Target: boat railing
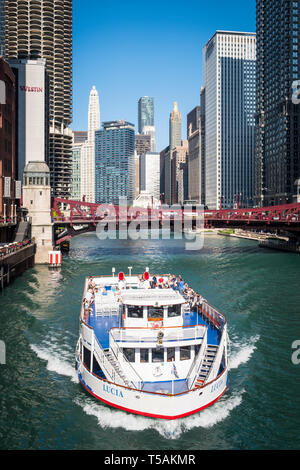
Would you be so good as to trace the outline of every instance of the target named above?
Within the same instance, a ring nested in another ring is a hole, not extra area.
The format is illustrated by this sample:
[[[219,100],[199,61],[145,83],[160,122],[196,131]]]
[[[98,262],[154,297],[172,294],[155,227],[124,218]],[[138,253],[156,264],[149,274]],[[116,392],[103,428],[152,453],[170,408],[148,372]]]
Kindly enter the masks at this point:
[[[207,328],[205,328],[205,333],[198,353],[195,357],[189,371],[187,375],[187,379],[186,380],[188,389],[192,389],[198,376],[205,356],[207,344]]]
[[[207,383],[214,379],[217,375],[219,370],[222,357],[224,350],[224,346],[226,345],[227,337],[227,328],[225,324],[223,331],[222,330],[222,335],[218,349],[212,363],[211,368],[207,377],[205,381]]]
[[[111,334],[113,335],[115,342],[120,343],[157,343],[158,339],[158,332],[163,333],[163,337],[162,339],[164,343],[170,341],[177,341],[196,340],[203,339],[203,333],[206,328],[204,325],[192,325],[188,326],[148,327],[125,327],[121,328],[115,327],[111,329]]]
[[[117,371],[114,366],[109,360],[106,355],[95,334],[93,334],[94,342],[94,346],[93,350],[95,357],[97,360],[105,375],[109,377],[109,381],[110,380],[115,383],[119,383],[121,385],[126,385],[125,381]]]
[[[126,374],[126,377],[136,389],[141,390],[142,390],[144,386],[144,382],[143,380],[128,360],[121,350],[119,346],[115,340],[112,330],[110,332],[110,349],[111,351],[114,355],[120,366],[122,367],[122,363],[120,359],[124,362],[126,363],[126,370],[130,370],[130,375]]]
[[[213,307],[205,300],[204,299],[200,305],[201,306],[197,306],[197,311],[202,315],[215,327],[221,331],[223,330],[225,323],[226,325],[226,320],[224,316],[218,310]]]

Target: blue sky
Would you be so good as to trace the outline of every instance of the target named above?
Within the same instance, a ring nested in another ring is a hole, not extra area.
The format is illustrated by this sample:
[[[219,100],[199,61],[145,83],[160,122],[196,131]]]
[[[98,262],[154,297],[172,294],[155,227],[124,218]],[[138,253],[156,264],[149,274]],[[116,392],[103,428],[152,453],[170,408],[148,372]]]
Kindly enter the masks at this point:
[[[186,114],[200,103],[200,90],[202,83],[202,53],[203,47],[216,30],[244,31],[255,32],[255,0],[216,0],[212,1],[192,0],[151,0],[147,2],[132,0],[73,0],[73,122],[71,126],[73,130],[87,130],[87,119],[89,92],[93,84],[97,88],[100,98],[101,121],[124,119],[135,124],[137,133],[137,103],[140,96],[153,96],[155,105],[155,121],[157,137],[157,151],[161,151],[168,143],[168,120],[174,101],[178,102],[183,124],[182,139],[186,138]]]

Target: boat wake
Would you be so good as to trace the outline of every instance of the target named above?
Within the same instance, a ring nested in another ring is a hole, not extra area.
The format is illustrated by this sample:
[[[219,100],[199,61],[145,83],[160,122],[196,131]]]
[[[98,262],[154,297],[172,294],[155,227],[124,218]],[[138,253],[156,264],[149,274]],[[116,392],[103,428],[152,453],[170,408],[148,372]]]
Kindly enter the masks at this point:
[[[88,415],[96,417],[98,424],[101,428],[122,428],[128,431],[135,431],[156,430],[160,435],[166,439],[178,439],[183,433],[195,428],[202,428],[206,429],[211,427],[227,418],[232,410],[241,404],[244,390],[241,390],[238,395],[224,398],[222,398],[211,407],[204,410],[194,415],[188,417],[175,420],[167,420],[155,419],[126,413],[109,408],[87,397],[83,402],[78,397],[74,402],[82,407],[85,413]]]
[[[61,351],[56,350],[52,345],[46,343],[42,346],[39,346],[31,344],[30,347],[36,354],[39,358],[47,362],[46,368],[50,371],[65,376],[70,377],[71,381],[78,384],[79,380],[77,374],[74,367],[74,362],[71,363],[71,359],[70,355],[65,354],[65,356],[62,355]]]
[[[184,433],[194,428],[201,428],[206,429],[212,427],[227,418],[233,410],[241,404],[244,389],[238,391],[234,391],[230,394],[226,394],[212,406],[194,415],[176,420],[164,420],[145,417],[131,414],[108,407],[97,401],[92,398],[82,395],[80,399],[77,397],[74,401],[87,415],[95,417],[100,428],[122,428],[128,431],[142,431],[151,429],[157,431],[160,435],[166,439],[177,439]],[[75,383],[79,382],[77,374],[74,367],[73,358],[73,352],[67,350],[59,345],[55,344],[55,339],[51,338],[43,341],[42,345],[31,344],[30,346],[39,358],[45,361],[47,370],[70,378],[71,381]],[[254,336],[244,341],[232,339],[231,344],[231,354],[229,362],[229,369],[237,369],[239,366],[248,362],[256,349],[256,344],[260,336]]]
[[[259,340],[259,336],[257,335],[249,338],[241,343],[240,340],[235,340],[231,336],[231,353],[229,359],[229,370],[236,369],[241,365],[247,363],[250,359],[256,349],[256,344]]]

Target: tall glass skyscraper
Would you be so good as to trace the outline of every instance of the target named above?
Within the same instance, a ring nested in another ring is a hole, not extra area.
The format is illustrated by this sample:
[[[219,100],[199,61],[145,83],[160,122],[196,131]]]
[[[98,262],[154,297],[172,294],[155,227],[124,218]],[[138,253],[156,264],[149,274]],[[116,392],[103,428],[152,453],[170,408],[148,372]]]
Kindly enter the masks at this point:
[[[248,206],[252,204],[254,187],[254,174],[255,116],[256,92],[256,33],[246,33],[217,31],[204,47],[205,122],[205,180],[206,204],[210,209],[221,208],[233,208],[237,203]]]
[[[134,125],[123,120],[119,121],[103,122],[103,128],[95,132],[95,203],[119,205],[119,198],[126,197],[129,203],[133,202],[135,195],[135,159],[134,155],[135,145],[135,136]]]
[[[257,0],[256,4],[257,58],[257,105],[256,128],[255,169],[255,205],[262,206],[287,203],[292,202],[296,194],[295,182],[300,176],[300,108],[299,102],[293,102],[293,82],[300,80],[300,2],[288,0]]]
[[[143,130],[145,126],[154,126],[154,98],[152,97],[144,96],[139,99],[138,104],[138,125],[139,129],[138,129],[140,134],[144,133]]]

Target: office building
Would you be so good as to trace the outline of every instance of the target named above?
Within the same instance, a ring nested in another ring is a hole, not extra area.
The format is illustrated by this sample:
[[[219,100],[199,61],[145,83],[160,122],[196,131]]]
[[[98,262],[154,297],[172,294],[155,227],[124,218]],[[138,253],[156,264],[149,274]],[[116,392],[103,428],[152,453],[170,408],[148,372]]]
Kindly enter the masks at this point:
[[[174,102],[173,109],[173,110],[170,115],[169,122],[169,145],[171,150],[177,146],[181,146],[182,132],[182,123],[181,114],[179,110],[178,111],[178,106],[177,102]]]
[[[72,140],[73,145],[82,144],[88,139],[88,131],[73,131],[73,142]]]
[[[81,156],[82,144],[78,144],[72,147],[72,169],[71,190],[71,199],[77,201],[81,200]]]
[[[168,146],[160,152],[160,188],[161,198],[162,202],[165,202],[166,184],[166,161],[168,161],[169,157],[170,147]]]
[[[88,138],[83,144],[81,150],[81,198],[88,202],[95,202],[95,132],[100,129],[100,113],[99,96],[95,86],[93,86],[90,93],[88,112]]]
[[[5,221],[15,213],[15,195],[16,197],[15,186],[15,113],[16,109],[15,96],[15,77],[13,72],[7,62],[0,57],[0,215],[1,219]]]
[[[298,82],[300,75],[300,1],[262,0],[257,0],[256,4],[257,60],[257,104],[256,127],[255,166],[255,195],[254,202],[256,206],[266,206],[293,202],[297,197],[296,181],[300,176],[300,121],[299,88]],[[293,85],[294,81],[296,86],[296,96],[293,97]]]
[[[151,137],[150,135],[142,134],[135,134],[135,150],[137,155],[142,155],[150,151],[151,149]]]
[[[171,174],[171,185],[170,189],[171,197],[171,204],[178,204],[182,205],[187,198],[188,191],[186,174],[187,172],[188,140],[183,140],[180,146],[175,147],[171,152],[170,164]]]
[[[6,58],[5,57],[5,0],[0,0],[0,57]]]
[[[67,198],[70,194],[72,158],[72,133],[69,127],[72,117],[72,0],[54,0],[50,1],[38,0],[33,1],[11,0],[5,2],[5,56],[8,62],[13,59],[25,59],[36,60],[40,58],[46,59],[46,67],[49,80],[49,161],[52,195]]]
[[[10,65],[15,75],[16,89],[16,100],[17,104],[16,115],[16,152],[17,156],[16,169],[17,179],[23,182],[23,172],[27,163],[37,161],[44,161],[48,163],[49,159],[49,137],[48,96],[48,79],[46,71],[46,63],[45,59],[21,59],[10,61]]]
[[[95,132],[95,203],[106,204],[112,203],[119,204],[120,198],[127,198],[127,202],[131,204],[135,197],[135,160],[134,156],[135,138],[134,125],[121,119],[120,121],[103,122],[103,128]]]
[[[205,108],[205,88],[202,88],[200,95],[200,106],[196,106],[187,116],[187,128],[188,150],[188,199],[199,204],[205,204],[205,148],[204,144],[205,140],[205,116],[204,112]]]
[[[138,104],[138,128],[139,134],[142,134],[145,126],[154,126],[154,98],[152,97],[144,96],[139,99]]]
[[[252,33],[217,31],[204,47],[205,122],[205,194],[206,204],[210,209],[231,208],[237,205],[251,205],[253,201],[254,179],[253,169],[254,165],[256,82],[256,35]]]
[[[144,134],[150,136],[150,151],[155,154],[156,150],[156,132],[154,122],[154,98],[148,96],[139,98],[138,107],[138,118],[139,134]]]
[[[155,153],[149,152],[140,156],[140,191],[144,191],[148,194],[155,199],[160,200],[160,153]]]

